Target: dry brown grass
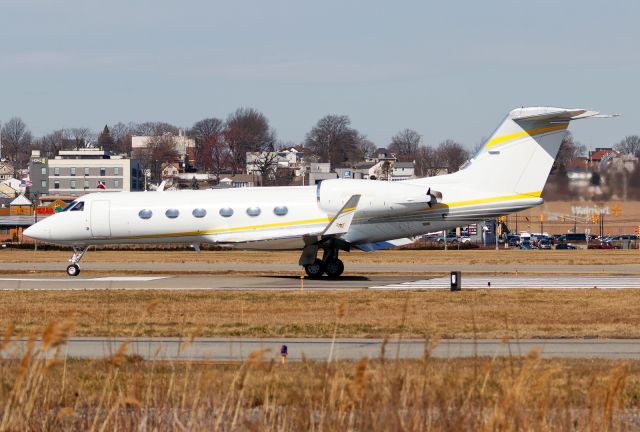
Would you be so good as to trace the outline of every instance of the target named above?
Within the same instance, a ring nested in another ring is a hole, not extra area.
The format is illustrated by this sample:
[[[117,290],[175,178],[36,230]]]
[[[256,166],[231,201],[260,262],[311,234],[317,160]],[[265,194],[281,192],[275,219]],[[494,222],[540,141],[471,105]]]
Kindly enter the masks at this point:
[[[354,251],[340,255],[346,264],[374,264],[378,263],[391,264],[501,264],[505,263],[526,264],[577,264],[590,265],[637,264],[640,260],[640,250],[592,250],[528,251],[511,249],[498,251],[492,250],[394,250],[369,253]],[[289,251],[272,251],[268,252],[244,251],[203,251],[198,254],[192,252],[178,251],[90,251],[82,262],[149,262],[160,263],[164,262],[235,263],[279,263],[286,262],[297,263],[301,252]],[[70,251],[41,251],[5,249],[0,251],[0,261],[8,263],[15,262],[30,262],[34,263],[51,262],[66,263],[70,256]]]
[[[206,291],[56,291],[51,292],[7,291],[0,296],[0,327],[13,323],[20,334],[26,335],[50,321],[70,319],[75,322],[75,335],[129,336],[136,325],[141,334],[152,336],[178,336],[182,334],[195,334],[202,336],[293,337],[332,337],[335,331],[338,337],[386,337],[404,332],[405,336],[433,335],[450,338],[495,337],[640,337],[640,291],[636,290],[483,290],[454,293],[447,291],[288,291],[252,292]],[[335,309],[343,302],[346,309],[339,326],[335,327]],[[145,315],[149,304],[154,304],[153,312]]]
[[[44,350],[31,346],[20,360],[0,360],[0,430],[100,430],[276,430],[280,431],[333,430],[473,430],[485,431],[508,430],[636,430],[640,425],[637,411],[640,407],[640,362],[568,360],[541,360],[535,350],[523,358],[436,360],[429,357],[430,344],[426,345],[424,359],[417,361],[386,361],[364,358],[357,362],[278,364],[267,351],[255,353],[240,366],[202,366],[186,364],[146,362],[128,358],[120,352],[110,359],[95,361],[78,361],[61,358],[59,348],[68,329],[62,324],[52,324],[42,337],[48,343]],[[0,356],[12,351],[12,341],[5,337]]]

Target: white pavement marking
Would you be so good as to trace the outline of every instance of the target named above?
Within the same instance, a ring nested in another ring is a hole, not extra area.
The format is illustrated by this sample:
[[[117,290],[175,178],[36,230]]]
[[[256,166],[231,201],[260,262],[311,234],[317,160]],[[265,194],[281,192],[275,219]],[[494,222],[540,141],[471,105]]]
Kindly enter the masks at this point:
[[[613,277],[558,276],[548,277],[532,277],[528,276],[516,277],[490,276],[473,276],[467,277],[463,275],[461,279],[461,288],[466,289],[502,289],[525,288],[550,289],[587,289],[591,288],[606,289],[640,289],[640,277],[617,276]],[[396,289],[400,290],[411,289],[450,289],[450,277],[440,277],[431,279],[379,286],[369,287],[373,289]]]
[[[29,278],[0,278],[0,281],[34,282],[147,282],[157,280],[166,279],[169,277],[101,277],[99,278]]]

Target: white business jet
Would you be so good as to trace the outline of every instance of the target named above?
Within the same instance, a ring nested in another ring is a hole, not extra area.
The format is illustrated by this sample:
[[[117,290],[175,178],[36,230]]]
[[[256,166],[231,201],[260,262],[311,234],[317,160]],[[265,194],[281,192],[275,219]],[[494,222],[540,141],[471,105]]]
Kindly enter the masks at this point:
[[[260,187],[189,191],[94,193],[85,195],[72,202],[66,209],[35,224],[23,232],[26,236],[42,241],[72,246],[74,252],[66,271],[71,277],[80,274],[80,262],[90,245],[172,243],[196,245],[210,243],[242,249],[293,249],[302,251],[299,263],[311,278],[340,276],[345,269],[338,252],[352,249],[379,250],[408,242],[408,238],[484,220],[539,205],[543,202],[541,194],[570,121],[603,116],[589,110],[546,107],[528,107],[511,110],[480,151],[461,171],[447,175],[396,182],[339,179],[325,180],[316,186],[288,187]]]

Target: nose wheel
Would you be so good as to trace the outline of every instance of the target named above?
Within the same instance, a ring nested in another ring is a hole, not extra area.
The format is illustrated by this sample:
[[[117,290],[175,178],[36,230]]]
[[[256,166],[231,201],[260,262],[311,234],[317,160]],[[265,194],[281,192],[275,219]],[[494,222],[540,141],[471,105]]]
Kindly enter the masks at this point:
[[[80,249],[76,247],[73,247],[73,254],[71,259],[69,260],[71,263],[67,268],[67,274],[72,277],[78,276],[80,273],[80,268],[79,264],[82,258],[87,251],[90,246],[85,246],[84,248]]]
[[[76,264],[72,264],[67,267],[67,274],[72,277],[77,276],[80,274],[80,267]]]

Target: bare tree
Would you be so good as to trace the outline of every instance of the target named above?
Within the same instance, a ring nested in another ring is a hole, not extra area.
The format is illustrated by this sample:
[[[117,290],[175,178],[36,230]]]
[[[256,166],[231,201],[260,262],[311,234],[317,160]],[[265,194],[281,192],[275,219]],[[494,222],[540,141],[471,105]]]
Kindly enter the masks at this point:
[[[435,176],[441,173],[443,168],[447,168],[441,156],[441,153],[432,147],[428,146],[419,146],[416,152],[415,163],[415,172],[418,177],[428,177]]]
[[[89,147],[91,141],[92,135],[92,131],[88,128],[82,127],[80,128],[74,128],[66,129],[65,131],[75,150],[79,150],[80,148],[84,148]]]
[[[573,139],[572,133],[568,132],[567,133],[562,141],[556,158],[552,167],[552,173],[562,165],[566,168],[580,156],[586,154],[586,147]]]
[[[167,134],[177,135],[179,131],[178,127],[165,122],[145,122],[141,123],[133,123],[129,126],[131,130],[132,134],[142,136],[161,136]]]
[[[373,142],[364,136],[363,136],[358,140],[358,144],[357,144],[360,155],[360,158],[373,157],[377,147]]]
[[[132,129],[131,124],[127,125],[120,122],[115,124],[110,127],[110,134],[114,142],[114,151],[118,153],[125,154],[131,154],[131,145]]]
[[[469,152],[459,143],[451,139],[447,139],[439,144],[437,150],[444,166],[451,172],[458,171],[463,164],[469,159]]]
[[[615,145],[614,148],[626,154],[631,154],[637,157],[640,157],[640,136],[636,135],[627,136]]]
[[[256,156],[252,163],[260,174],[263,184],[267,184],[271,182],[275,177],[278,166],[277,160],[278,158],[278,153],[271,151],[273,152],[262,152],[256,155]]]
[[[398,160],[404,162],[415,160],[416,153],[422,141],[422,136],[414,130],[410,129],[404,129],[392,137],[392,141],[388,148],[391,153],[395,154]]]
[[[14,117],[4,124],[0,130],[2,145],[2,155],[11,160],[14,164],[14,168],[16,171],[20,169],[26,168],[30,154],[32,138],[32,136],[25,123],[18,117]]]
[[[268,120],[261,112],[252,108],[240,108],[228,117],[224,133],[225,139],[230,150],[232,169],[234,173],[242,172],[246,165],[246,152],[266,152],[273,151],[276,140],[275,132],[270,128]]]
[[[206,118],[195,123],[189,131],[189,136],[193,138],[195,142],[195,154],[194,156],[196,168],[209,171],[211,168],[213,145],[219,142],[223,142],[222,135],[224,128],[224,122],[216,118]]]
[[[64,130],[60,129],[52,132],[42,137],[35,142],[33,146],[41,151],[42,156],[49,158],[53,158],[57,155],[59,151],[65,149],[65,142],[66,136]]]
[[[152,182],[160,182],[162,175],[162,164],[175,162],[178,158],[174,137],[171,135],[162,135],[160,136],[151,136],[146,147],[137,149],[134,152],[133,157],[139,160],[144,170],[150,170]]]
[[[317,123],[306,136],[305,145],[311,152],[317,155],[322,162],[330,162],[332,167],[336,167],[348,161],[356,161],[359,153],[358,147],[361,137],[357,130],[350,127],[350,120],[348,116],[340,115],[327,115],[318,121]]]

